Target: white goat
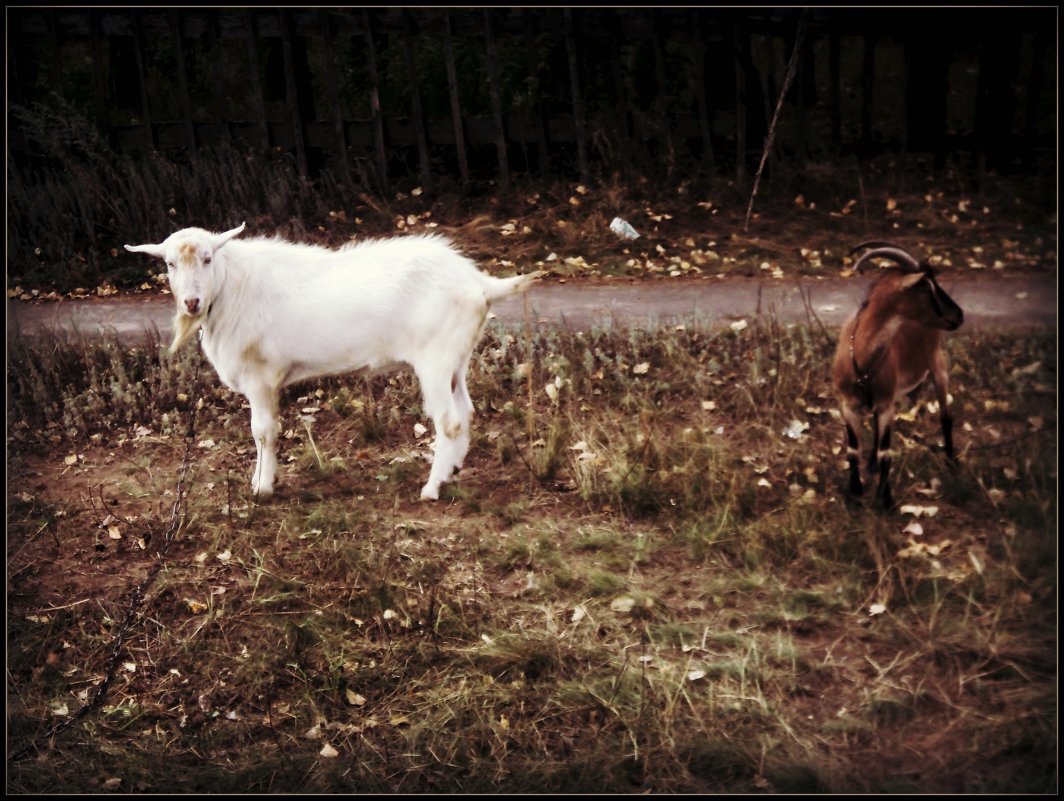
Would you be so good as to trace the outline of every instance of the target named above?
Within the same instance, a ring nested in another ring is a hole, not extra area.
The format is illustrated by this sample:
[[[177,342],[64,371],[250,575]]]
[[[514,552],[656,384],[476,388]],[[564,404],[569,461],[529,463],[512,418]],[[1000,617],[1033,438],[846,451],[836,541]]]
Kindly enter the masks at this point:
[[[177,308],[171,350],[176,350],[200,328],[204,352],[225,385],[248,398],[251,409],[251,428],[258,452],[251,490],[258,498],[271,495],[275,483],[279,392],[282,387],[305,379],[403,363],[411,365],[421,385],[426,412],[432,419],[436,435],[430,475],[420,497],[437,500],[441,483],[461,466],[470,444],[470,422],[474,408],[466,387],[467,368],[492,302],[525,290],[542,272],[500,279],[483,274],[443,236],[411,236],[357,243],[336,250],[271,238],[234,239],[246,226],[217,234],[195,227],[174,232],[163,243],[124,247],[165,259]]]

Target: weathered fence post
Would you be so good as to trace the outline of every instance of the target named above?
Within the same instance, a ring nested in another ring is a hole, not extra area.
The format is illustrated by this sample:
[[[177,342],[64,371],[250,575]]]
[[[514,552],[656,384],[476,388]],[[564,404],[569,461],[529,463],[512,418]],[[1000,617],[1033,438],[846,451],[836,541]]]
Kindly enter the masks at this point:
[[[148,79],[144,55],[144,39],[143,26],[140,14],[137,10],[132,10],[130,14],[134,37],[134,48],[137,65],[143,125],[146,128],[151,149],[156,151],[158,144],[151,115],[148,91]]]
[[[58,24],[55,11],[50,9],[48,12],[48,23],[49,41],[51,53],[51,71],[53,90],[60,98],[64,98],[60,52],[58,38]]]
[[[748,33],[736,14],[732,20],[733,57],[735,68],[735,122],[736,144],[736,183],[741,188],[745,186],[748,178],[748,172],[746,163],[747,153],[747,107],[746,62],[748,57],[746,52],[749,46]]]
[[[491,17],[492,9],[484,9],[484,16],[485,32],[487,47],[487,53],[489,88],[495,126],[496,147],[499,165],[499,186],[500,192],[505,193],[509,191],[509,172],[505,125],[503,116],[497,52]]]
[[[422,186],[426,192],[431,189],[431,177],[429,153],[427,136],[414,58],[413,37],[409,13],[404,7],[400,12],[404,45],[404,56],[408,73],[411,96],[411,109],[419,158],[420,178]]]
[[[373,127],[378,171],[378,179],[379,187],[382,192],[387,193],[389,185],[384,130],[384,122],[380,103],[379,86],[379,78],[375,47],[372,30],[372,21],[368,11],[364,9],[362,15],[364,24],[367,55],[367,61],[370,83],[369,89],[370,97],[370,108]]]
[[[205,34],[210,46],[210,56],[214,63],[213,97],[215,110],[222,132],[222,142],[227,146],[231,145],[230,120],[231,116],[223,89],[223,83],[224,75],[222,70],[223,64],[220,58],[216,57],[225,46],[222,41],[221,21],[219,12],[215,12],[208,15]]]
[[[710,124],[706,99],[705,62],[705,48],[703,42],[703,32],[699,15],[692,9],[689,20],[694,64],[692,75],[691,90],[696,100],[696,109],[703,148],[703,159],[710,177],[714,176],[715,168],[715,162]]]
[[[861,132],[861,139],[862,147],[866,152],[870,152],[872,148],[872,115],[874,84],[875,58],[875,36],[869,33],[864,35],[864,47],[862,81]]]
[[[461,181],[463,185],[468,184],[470,179],[463,126],[463,122],[454,57],[450,13],[445,10],[443,14],[444,28],[444,47],[450,104],[455,135],[455,144]]]
[[[97,123],[101,135],[105,141],[109,138],[109,115],[107,110],[108,102],[104,72],[101,22],[99,14],[90,14],[90,24],[93,70],[93,82],[97,116]]]
[[[281,9],[278,13],[281,32],[285,78],[286,100],[293,128],[296,148],[297,167],[300,175],[305,179],[308,174],[308,167],[305,134],[296,83],[290,12]]]
[[[321,13],[324,31],[326,81],[333,109],[333,129],[335,140],[335,145],[342,177],[346,180],[350,181],[350,170],[348,158],[346,133],[343,117],[343,110],[337,80],[334,60],[335,54],[335,30],[326,11]]]
[[[261,81],[255,30],[254,19],[250,10],[244,9],[243,15],[245,22],[245,39],[249,61],[249,74],[251,82],[252,98],[259,125],[261,141],[261,146],[264,152],[268,152],[271,146],[271,141],[266,113],[264,95]]]
[[[565,40],[568,58],[573,108],[578,168],[581,183],[587,183],[589,173],[586,142],[586,133],[585,110],[580,86],[575,26],[571,8],[564,8],[564,28]]]
[[[548,141],[541,99],[539,62],[536,53],[533,29],[533,18],[528,9],[523,9],[523,41],[531,90],[530,111],[537,145],[539,170],[542,175],[548,174],[550,159],[548,149]]]
[[[174,44],[179,91],[179,98],[184,122],[186,143],[190,151],[194,151],[197,145],[191,111],[191,105],[189,97],[186,66],[184,56],[180,18],[176,9],[170,11],[170,18]]]

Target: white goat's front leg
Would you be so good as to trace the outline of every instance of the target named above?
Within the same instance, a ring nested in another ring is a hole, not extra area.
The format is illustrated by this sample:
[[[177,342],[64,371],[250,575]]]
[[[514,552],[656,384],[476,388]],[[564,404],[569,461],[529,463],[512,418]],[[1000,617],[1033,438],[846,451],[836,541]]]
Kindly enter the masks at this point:
[[[276,446],[280,425],[278,417],[278,392],[263,385],[245,393],[251,406],[251,430],[256,445],[257,455],[256,464],[251,483],[253,495],[258,498],[265,498],[273,493],[277,464]]]

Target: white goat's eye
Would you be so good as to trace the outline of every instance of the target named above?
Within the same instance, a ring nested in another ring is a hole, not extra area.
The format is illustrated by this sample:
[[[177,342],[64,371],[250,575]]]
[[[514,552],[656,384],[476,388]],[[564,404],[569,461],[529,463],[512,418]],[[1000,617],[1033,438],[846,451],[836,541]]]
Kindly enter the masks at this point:
[[[204,265],[208,265],[211,264],[212,260],[212,256],[208,255],[204,257],[203,261]]]
[[[174,270],[175,266],[173,262],[168,261],[167,263],[167,267],[170,271]]]

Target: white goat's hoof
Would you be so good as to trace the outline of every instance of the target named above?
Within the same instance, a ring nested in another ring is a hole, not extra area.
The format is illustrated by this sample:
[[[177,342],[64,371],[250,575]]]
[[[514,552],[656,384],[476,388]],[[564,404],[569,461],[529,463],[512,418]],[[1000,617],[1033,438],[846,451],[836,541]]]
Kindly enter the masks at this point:
[[[260,500],[265,500],[272,496],[274,491],[272,486],[266,487],[262,487],[256,488],[253,484],[252,489],[252,494],[255,499]]]
[[[420,496],[421,500],[438,500],[439,496],[439,489],[427,486],[422,489]]]

